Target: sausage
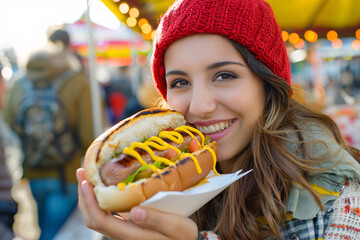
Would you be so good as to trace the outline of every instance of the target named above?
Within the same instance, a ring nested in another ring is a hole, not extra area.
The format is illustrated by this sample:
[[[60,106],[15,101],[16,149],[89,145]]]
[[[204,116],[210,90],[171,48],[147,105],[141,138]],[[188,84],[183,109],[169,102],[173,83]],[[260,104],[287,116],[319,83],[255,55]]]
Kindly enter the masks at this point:
[[[101,167],[100,172],[100,176],[103,182],[107,186],[116,185],[126,179],[130,175],[136,172],[137,169],[141,167],[140,162],[135,158],[126,154],[120,154],[120,155],[108,161]],[[191,136],[187,135],[182,137],[185,139],[182,143],[178,144],[174,142],[170,142],[168,143],[180,149],[184,149],[183,148],[189,145],[192,139]],[[145,150],[137,149],[142,158],[145,162],[149,164],[154,163],[150,156]],[[161,151],[155,149],[154,152],[155,156],[164,157],[168,150]],[[202,139],[196,133],[195,137],[200,141]]]

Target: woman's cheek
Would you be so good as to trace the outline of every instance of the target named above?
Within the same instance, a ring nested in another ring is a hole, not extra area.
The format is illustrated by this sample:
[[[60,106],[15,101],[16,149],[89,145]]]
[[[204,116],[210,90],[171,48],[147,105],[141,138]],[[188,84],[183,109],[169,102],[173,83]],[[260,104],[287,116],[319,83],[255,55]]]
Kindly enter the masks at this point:
[[[184,98],[184,95],[180,94],[175,94],[170,92],[170,93],[167,94],[167,99],[168,105],[170,109],[175,110],[183,114],[184,116],[185,112],[187,103],[186,98]]]

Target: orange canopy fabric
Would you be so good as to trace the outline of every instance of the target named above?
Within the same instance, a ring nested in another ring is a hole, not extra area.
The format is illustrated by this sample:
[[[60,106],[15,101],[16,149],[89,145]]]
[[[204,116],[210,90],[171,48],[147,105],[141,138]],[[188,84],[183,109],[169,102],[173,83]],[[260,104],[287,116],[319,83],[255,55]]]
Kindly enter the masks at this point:
[[[355,37],[354,33],[360,26],[360,0],[278,0],[266,0],[272,7],[278,22],[282,29],[292,32],[304,33],[305,31],[310,29],[316,31],[320,36],[324,36],[329,30],[334,30],[338,32],[340,37],[343,36],[351,36]]]
[[[360,28],[360,0],[265,0],[272,6],[276,18],[281,28],[289,32],[294,32],[302,34],[307,30],[313,30],[319,34],[319,37],[326,37],[326,33],[330,30],[334,30],[338,32],[340,37],[355,37],[355,31]],[[137,0],[125,1],[121,0],[117,2],[110,0],[102,0],[119,19],[126,23],[127,15],[120,13],[118,5],[126,1],[131,7],[135,7],[139,9],[140,14],[139,18],[143,17],[148,20],[153,29],[156,29],[159,18],[175,0]],[[134,31],[140,31],[138,27],[134,27]]]

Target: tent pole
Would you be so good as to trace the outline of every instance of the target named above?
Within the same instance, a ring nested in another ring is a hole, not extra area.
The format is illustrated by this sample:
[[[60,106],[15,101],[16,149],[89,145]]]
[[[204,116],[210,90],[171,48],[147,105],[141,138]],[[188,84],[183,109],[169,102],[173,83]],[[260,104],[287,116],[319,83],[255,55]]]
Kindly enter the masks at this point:
[[[92,26],[89,12],[90,8],[90,0],[86,0],[87,2],[87,8],[85,16],[86,21],[87,25],[88,35],[88,72],[91,92],[92,108],[93,124],[93,128],[94,138],[100,135],[102,131],[103,124],[102,123],[102,118],[101,103],[99,83],[96,79],[96,71],[95,50],[95,46],[93,36]]]

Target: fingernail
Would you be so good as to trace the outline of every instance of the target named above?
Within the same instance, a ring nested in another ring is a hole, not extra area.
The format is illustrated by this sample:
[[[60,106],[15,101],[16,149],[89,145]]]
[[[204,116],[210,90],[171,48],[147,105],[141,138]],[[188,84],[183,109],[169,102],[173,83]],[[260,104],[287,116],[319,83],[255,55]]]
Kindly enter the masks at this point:
[[[134,207],[133,209],[132,207],[131,214],[131,219],[134,221],[139,222],[143,222],[145,220],[146,216],[146,214],[147,214],[145,210],[141,208]]]
[[[83,180],[81,183],[81,188],[84,193],[86,193],[87,189],[86,184],[86,180]]]
[[[80,181],[80,169],[77,169],[76,174],[77,180]]]

